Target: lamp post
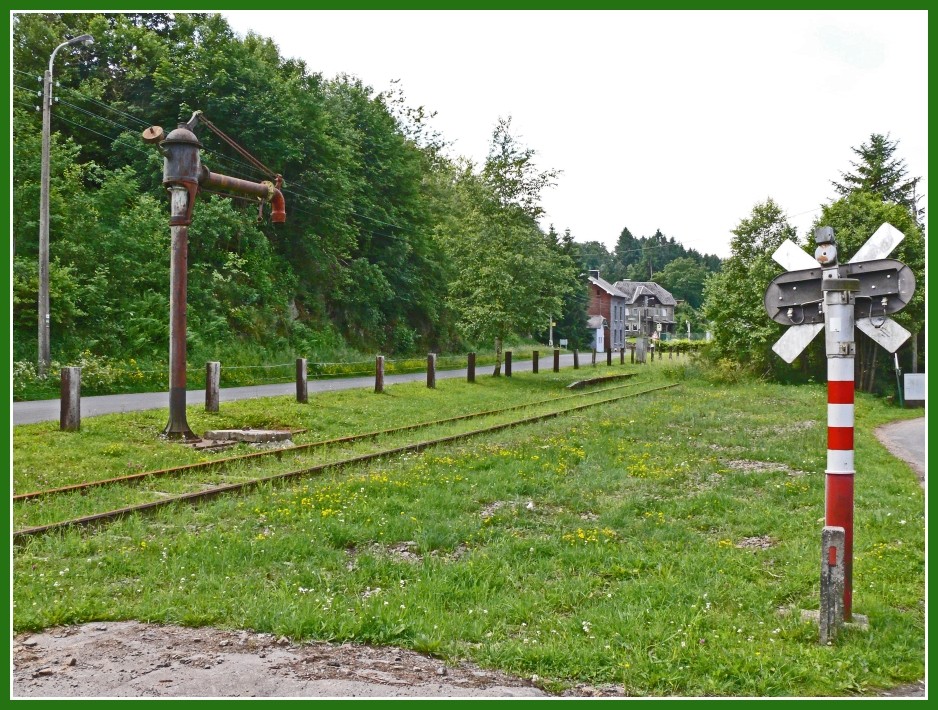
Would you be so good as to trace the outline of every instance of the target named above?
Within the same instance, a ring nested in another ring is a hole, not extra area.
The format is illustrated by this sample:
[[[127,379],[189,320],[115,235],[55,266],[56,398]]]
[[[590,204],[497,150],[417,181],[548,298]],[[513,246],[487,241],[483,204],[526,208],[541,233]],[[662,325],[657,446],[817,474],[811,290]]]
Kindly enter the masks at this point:
[[[44,376],[47,372],[50,361],[50,338],[49,334],[50,322],[49,293],[49,194],[50,172],[50,137],[52,90],[52,72],[54,59],[58,51],[66,46],[81,43],[90,44],[94,41],[90,34],[84,34],[58,45],[51,54],[48,69],[44,72],[43,81],[42,147],[41,164],[39,243],[38,329],[38,344],[39,348],[38,369],[40,376]]]

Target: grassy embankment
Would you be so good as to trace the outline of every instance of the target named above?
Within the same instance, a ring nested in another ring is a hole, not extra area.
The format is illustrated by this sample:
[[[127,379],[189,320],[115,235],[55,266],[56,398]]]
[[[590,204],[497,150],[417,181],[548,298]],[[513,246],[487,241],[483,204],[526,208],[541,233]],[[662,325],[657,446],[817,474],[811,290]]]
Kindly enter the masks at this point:
[[[924,677],[924,498],[913,473],[878,444],[871,431],[885,421],[913,415],[858,394],[854,612],[869,616],[870,629],[847,628],[834,646],[819,647],[816,626],[801,619],[800,609],[816,609],[826,450],[826,393],[824,387],[712,383],[682,362],[663,360],[646,367],[613,365],[466,382],[447,380],[431,391],[419,383],[392,386],[384,396],[362,390],[315,395],[305,407],[287,397],[225,404],[219,416],[189,409],[194,430],[246,425],[309,428],[297,443],[559,396],[573,379],[616,372],[638,372],[632,392],[678,381],[681,386],[554,419],[375,463],[257,489],[249,493],[126,519],[94,531],[70,531],[32,540],[14,551],[14,628],[21,630],[94,620],[123,619],[252,629],[302,638],[403,646],[449,659],[461,657],[531,678],[552,692],[578,682],[619,685],[632,695],[800,696],[861,694]],[[18,427],[14,431],[14,489],[18,492],[207,458],[157,439],[165,411],[86,418],[80,434],[64,434],[53,423]],[[15,509],[15,527],[86,511],[82,506],[124,504],[141,494],[109,491]],[[479,420],[295,459],[288,454],[264,467],[267,474],[353,453],[484,426]],[[184,483],[163,481],[146,495],[171,492]],[[513,417],[550,409],[545,404]]]

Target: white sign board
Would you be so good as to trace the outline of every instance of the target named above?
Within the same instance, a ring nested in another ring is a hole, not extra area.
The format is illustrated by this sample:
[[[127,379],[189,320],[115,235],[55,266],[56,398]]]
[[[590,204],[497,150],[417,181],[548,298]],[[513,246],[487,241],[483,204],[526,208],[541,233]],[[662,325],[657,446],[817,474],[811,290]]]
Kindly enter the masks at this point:
[[[915,374],[907,372],[904,376],[904,396],[906,401],[926,401],[926,375],[922,373]]]
[[[560,347],[565,348],[567,347],[568,343],[568,339],[560,339],[559,342]]]

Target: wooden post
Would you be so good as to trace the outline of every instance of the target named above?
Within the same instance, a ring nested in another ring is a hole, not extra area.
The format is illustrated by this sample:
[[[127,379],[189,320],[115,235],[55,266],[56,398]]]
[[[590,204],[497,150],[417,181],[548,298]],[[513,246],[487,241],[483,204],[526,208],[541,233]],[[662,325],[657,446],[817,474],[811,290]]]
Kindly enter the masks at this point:
[[[632,344],[629,349],[630,349],[630,364],[634,364],[635,362],[635,346],[636,345]]]
[[[532,370],[534,374],[537,374],[539,370],[539,351],[536,350],[532,352]]]
[[[476,358],[476,354],[477,353],[473,352],[468,353],[467,372],[467,383],[475,383]]]
[[[505,377],[511,377],[512,373],[512,351],[506,350],[504,353]]]
[[[592,349],[591,362],[592,366],[595,367],[596,365],[596,349],[594,348]]]
[[[385,357],[380,355],[376,356],[375,393],[383,393],[384,389],[384,369]]]
[[[81,367],[66,367],[61,369],[60,400],[60,431],[80,431],[80,385]]]
[[[298,403],[308,403],[307,365],[307,358],[298,358],[296,361],[296,398]]]
[[[573,353],[573,368],[575,369],[579,369],[579,365],[578,350],[574,348]]]
[[[560,349],[554,349],[553,354],[553,372],[559,372],[560,368]]]
[[[220,362],[210,362],[206,362],[206,379],[205,402],[205,408],[206,412],[218,413],[219,409],[220,367]]]
[[[625,359],[624,360],[625,347],[624,342],[622,346],[620,349],[620,365],[624,365]]]
[[[427,388],[435,388],[436,380],[436,354],[430,352],[427,357]]]
[[[611,366],[612,364],[612,351],[610,347],[606,352],[606,361],[607,366]]]

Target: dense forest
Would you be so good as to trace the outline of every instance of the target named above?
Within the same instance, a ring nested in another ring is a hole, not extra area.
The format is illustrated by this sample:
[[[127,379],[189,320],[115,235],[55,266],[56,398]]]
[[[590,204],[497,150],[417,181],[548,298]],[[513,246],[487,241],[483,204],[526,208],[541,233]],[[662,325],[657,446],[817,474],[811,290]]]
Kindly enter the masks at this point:
[[[497,120],[488,159],[480,166],[453,154],[444,137],[432,129],[426,108],[409,106],[402,90],[377,93],[353,76],[325,77],[300,61],[282,57],[271,40],[253,34],[237,37],[219,14],[26,14],[13,17],[13,317],[15,361],[36,359],[37,242],[41,140],[38,83],[52,49],[67,38],[90,33],[94,44],[70,46],[57,61],[51,160],[50,261],[52,358],[64,362],[85,351],[117,358],[161,358],[168,335],[168,206],[159,151],[140,140],[143,129],[160,124],[167,132],[198,110],[283,179],[288,219],[278,226],[258,217],[257,204],[201,193],[195,205],[189,251],[189,350],[196,361],[250,347],[261,357],[274,352],[335,353],[378,350],[392,354],[456,349],[495,338],[538,336],[552,317],[560,320],[556,336],[586,341],[582,271],[593,266],[597,244],[579,244],[570,233],[539,229],[541,192],[555,183],[559,172],[537,167],[534,150],[517,143],[509,118]],[[635,240],[625,229],[605,275],[667,278],[669,262],[691,259],[694,267],[716,270],[720,261],[685,250],[660,234]],[[257,182],[268,176],[211,132],[198,130],[203,162],[214,172]],[[702,278],[675,278],[673,285],[696,283],[695,306],[702,295]]]

